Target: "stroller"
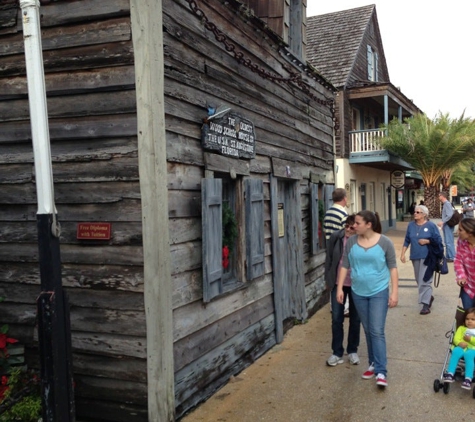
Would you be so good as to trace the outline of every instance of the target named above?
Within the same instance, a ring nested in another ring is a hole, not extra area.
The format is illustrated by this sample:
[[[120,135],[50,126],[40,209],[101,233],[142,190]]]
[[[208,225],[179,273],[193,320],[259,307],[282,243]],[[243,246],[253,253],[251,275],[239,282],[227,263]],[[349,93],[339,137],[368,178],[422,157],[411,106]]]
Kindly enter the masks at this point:
[[[435,379],[433,385],[434,390],[437,394],[441,388],[445,394],[448,394],[450,389],[450,382],[444,382],[444,374],[447,370],[447,368],[452,349],[453,343],[453,339],[456,331],[458,327],[464,324],[465,312],[460,302],[457,308],[455,318],[453,322],[452,329],[448,331],[445,335],[449,340],[449,346],[447,350],[443,367],[439,378]],[[457,381],[465,379],[464,378],[465,363],[462,358],[459,362],[457,366],[456,371],[454,375]],[[475,386],[472,391],[472,396],[475,400]]]

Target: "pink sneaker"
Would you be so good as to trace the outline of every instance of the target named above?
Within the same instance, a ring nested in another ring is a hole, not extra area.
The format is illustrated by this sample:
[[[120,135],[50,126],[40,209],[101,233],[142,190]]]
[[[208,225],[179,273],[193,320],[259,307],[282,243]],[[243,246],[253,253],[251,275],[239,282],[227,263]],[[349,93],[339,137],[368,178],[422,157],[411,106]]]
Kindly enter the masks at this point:
[[[370,365],[366,372],[363,373],[362,376],[363,379],[370,379],[374,377],[375,375],[374,370],[374,366],[372,365]]]

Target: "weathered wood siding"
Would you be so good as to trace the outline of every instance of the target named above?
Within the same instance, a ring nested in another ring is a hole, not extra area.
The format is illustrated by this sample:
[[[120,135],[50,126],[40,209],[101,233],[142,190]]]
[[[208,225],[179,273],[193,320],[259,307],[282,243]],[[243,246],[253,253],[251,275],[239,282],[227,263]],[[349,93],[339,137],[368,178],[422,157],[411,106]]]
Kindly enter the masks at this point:
[[[332,147],[332,118],[329,106],[314,100],[295,84],[278,83],[257,74],[234,58],[191,10],[186,0],[164,0],[163,15],[170,252],[173,289],[173,323],[176,405],[178,417],[205,398],[275,344],[272,263],[270,176],[284,177],[272,162],[290,166],[299,176],[303,245],[294,245],[303,252],[307,309],[311,315],[322,304],[324,252],[313,253],[310,214],[311,175],[331,173]],[[137,150],[134,65],[129,0],[59,0],[44,2],[41,12],[56,203],[62,227],[61,250],[63,282],[70,296],[72,333],[78,416],[114,421],[146,420],[147,395],[141,204]],[[0,235],[0,295],[7,297],[0,307],[0,322],[10,324],[12,334],[27,345],[29,362],[35,363],[35,300],[39,290],[36,233],[36,198],[20,12],[14,18],[0,22]],[[264,274],[240,288],[203,305],[201,227],[201,179],[211,172],[229,172],[233,167],[238,175],[262,180],[264,196]],[[275,34],[270,33],[252,17],[240,15],[235,0],[226,5],[212,0],[197,0],[198,6],[245,58],[271,74],[289,77],[288,69],[300,73],[300,68],[287,61]],[[201,128],[209,104],[225,105],[255,123],[257,156],[251,160],[237,160],[202,151]],[[112,222],[111,241],[77,241],[76,234],[77,223],[87,221]],[[332,97],[330,90],[303,74],[305,84],[321,100]]]
[[[135,413],[137,419],[146,420],[147,387],[146,379],[145,318],[143,299],[143,267],[141,209],[137,152],[134,65],[128,0],[45,1],[41,8],[42,38],[48,105],[56,205],[62,228],[61,240],[62,278],[70,298],[74,373],[78,417],[93,417],[119,421],[130,421]],[[9,324],[11,335],[26,343],[30,365],[36,365],[35,301],[39,291],[39,277],[36,223],[36,192],[26,79],[21,16],[17,7],[14,20],[0,28],[0,220],[0,294],[7,299],[0,307],[0,322]],[[77,222],[108,221],[113,225],[111,241],[81,241],[76,239]]]

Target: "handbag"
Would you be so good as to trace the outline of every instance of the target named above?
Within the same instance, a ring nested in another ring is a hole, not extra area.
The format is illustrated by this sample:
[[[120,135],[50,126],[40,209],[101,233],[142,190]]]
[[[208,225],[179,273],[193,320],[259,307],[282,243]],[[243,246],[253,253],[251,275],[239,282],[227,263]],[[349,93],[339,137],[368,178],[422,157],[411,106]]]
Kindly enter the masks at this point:
[[[463,216],[453,207],[453,213],[451,217],[446,223],[449,227],[454,227],[462,220]]]
[[[433,280],[435,288],[436,287],[438,287],[440,282],[440,277],[442,273],[444,275],[449,273],[448,265],[445,256],[442,256],[442,258],[438,259],[436,263],[434,271],[435,271],[434,280]]]

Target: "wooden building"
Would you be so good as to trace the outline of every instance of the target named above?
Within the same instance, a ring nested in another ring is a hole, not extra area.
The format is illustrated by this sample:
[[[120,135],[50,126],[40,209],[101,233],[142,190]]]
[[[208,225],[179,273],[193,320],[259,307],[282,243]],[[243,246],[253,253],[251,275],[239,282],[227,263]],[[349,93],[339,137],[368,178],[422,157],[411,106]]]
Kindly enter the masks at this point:
[[[333,184],[333,86],[305,61],[305,1],[171,0],[45,0],[41,2],[42,38],[56,206],[61,227],[62,280],[70,299],[74,375],[78,419],[112,421],[173,420],[200,402],[277,343],[295,320],[304,320],[327,301],[323,277],[324,252],[319,227],[319,209],[327,184]],[[0,306],[0,322],[10,325],[10,334],[26,345],[28,365],[38,365],[35,301],[40,289],[36,224],[36,190],[21,16],[17,1],[5,1],[0,6],[0,295],[6,299]]]

